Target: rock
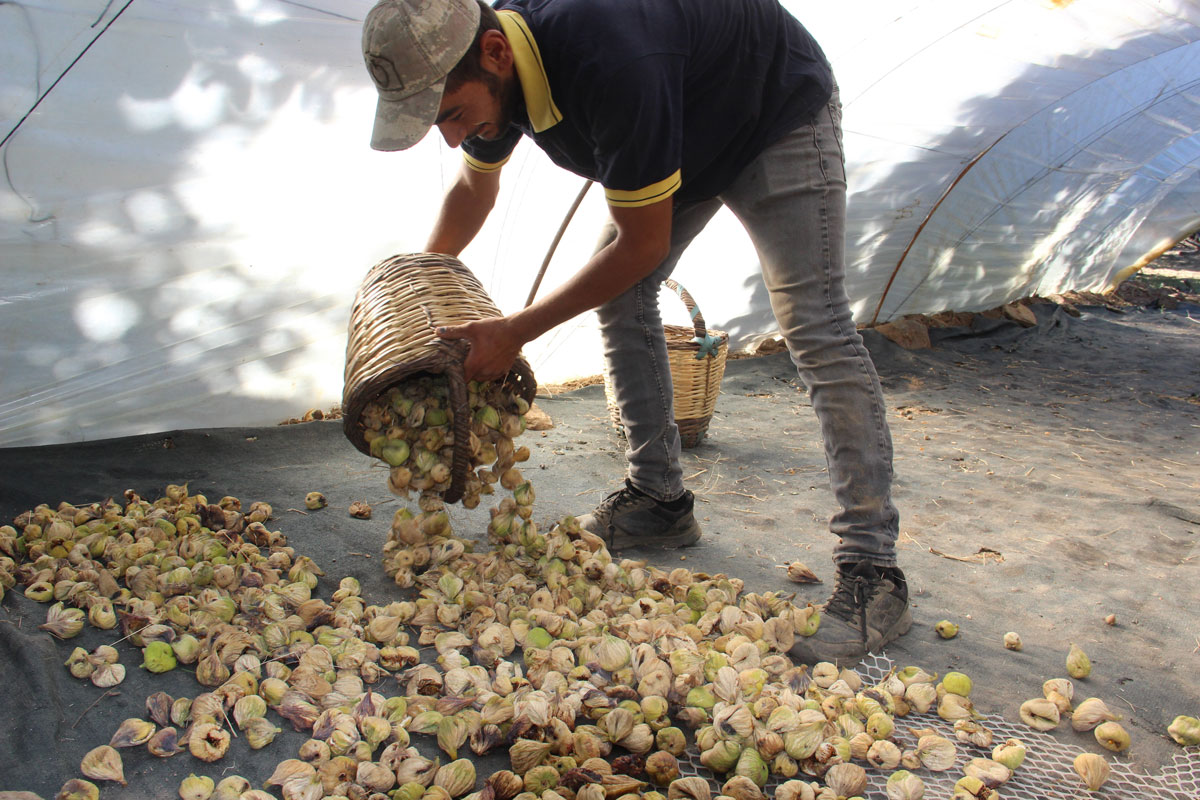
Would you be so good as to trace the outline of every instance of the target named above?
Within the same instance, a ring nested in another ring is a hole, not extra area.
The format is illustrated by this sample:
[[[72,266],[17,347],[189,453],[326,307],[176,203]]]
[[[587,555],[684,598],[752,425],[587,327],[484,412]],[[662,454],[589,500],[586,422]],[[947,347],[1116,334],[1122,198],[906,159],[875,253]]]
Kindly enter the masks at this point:
[[[787,347],[783,340],[777,337],[765,339],[755,344],[751,352],[756,356],[761,356],[773,354],[786,351]]]
[[[554,424],[549,416],[534,403],[530,407],[525,417],[526,425],[526,430],[542,431],[552,429]]]
[[[1069,315],[1077,318],[1082,316],[1082,312],[1062,294],[1051,294],[1046,298],[1061,308]]]
[[[888,322],[877,326],[876,330],[895,343],[910,350],[931,348],[931,343],[927,327],[918,321],[910,319],[902,319],[892,322]]]
[[[1020,303],[1010,303],[1002,307],[1002,311],[1006,317],[1025,327],[1035,327],[1038,323],[1037,318],[1029,307]]]
[[[968,312],[944,311],[933,315],[929,319],[930,327],[940,328],[957,327],[970,327],[975,314]]]

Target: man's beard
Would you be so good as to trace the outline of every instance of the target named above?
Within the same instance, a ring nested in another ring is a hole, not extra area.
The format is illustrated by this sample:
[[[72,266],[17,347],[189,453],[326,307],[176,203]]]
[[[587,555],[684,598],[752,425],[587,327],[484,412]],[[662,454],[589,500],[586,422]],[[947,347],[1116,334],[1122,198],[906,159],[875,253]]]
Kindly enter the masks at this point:
[[[515,78],[502,79],[500,76],[484,71],[483,81],[491,96],[498,101],[499,118],[496,122],[497,134],[493,137],[478,135],[474,137],[485,141],[494,141],[505,136],[517,112],[518,104],[518,97]]]

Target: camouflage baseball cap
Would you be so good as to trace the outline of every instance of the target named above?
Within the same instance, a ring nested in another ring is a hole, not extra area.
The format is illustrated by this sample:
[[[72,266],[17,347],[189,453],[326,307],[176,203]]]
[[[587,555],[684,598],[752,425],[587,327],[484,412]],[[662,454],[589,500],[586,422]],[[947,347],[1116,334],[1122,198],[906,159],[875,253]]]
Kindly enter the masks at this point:
[[[366,65],[379,93],[371,144],[374,149],[388,151],[407,149],[419,142],[434,124],[445,86],[445,78],[473,43],[478,28],[480,13],[476,0],[380,0],[370,11],[364,21],[362,47]]]

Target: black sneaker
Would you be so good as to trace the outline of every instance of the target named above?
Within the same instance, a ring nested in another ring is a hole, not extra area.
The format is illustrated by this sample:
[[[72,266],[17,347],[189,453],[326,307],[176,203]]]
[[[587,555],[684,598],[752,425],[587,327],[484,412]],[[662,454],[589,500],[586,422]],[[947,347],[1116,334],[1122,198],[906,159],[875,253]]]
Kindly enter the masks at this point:
[[[899,568],[878,566],[866,561],[838,566],[837,582],[832,595],[821,609],[820,623],[815,635],[798,638],[789,653],[796,663],[832,662],[840,666],[849,666],[858,662],[869,653],[880,653],[883,647],[909,630],[912,624],[905,577]]]
[[[577,519],[582,528],[606,540],[610,550],[632,547],[645,546],[672,549],[693,545],[701,537],[701,530],[693,515],[694,497],[689,490],[679,500],[667,503],[661,502],[635,489],[627,478],[625,487],[608,495],[592,513],[583,515]]]

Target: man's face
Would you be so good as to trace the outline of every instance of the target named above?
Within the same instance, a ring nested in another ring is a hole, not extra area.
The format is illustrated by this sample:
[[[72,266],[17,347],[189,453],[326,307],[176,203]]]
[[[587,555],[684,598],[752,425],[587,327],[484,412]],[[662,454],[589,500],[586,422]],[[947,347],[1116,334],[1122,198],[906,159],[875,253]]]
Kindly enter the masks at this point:
[[[515,79],[485,73],[483,80],[467,81],[451,92],[444,93],[435,124],[450,147],[458,147],[468,138],[491,140],[500,139],[507,130],[515,112],[516,100]]]

